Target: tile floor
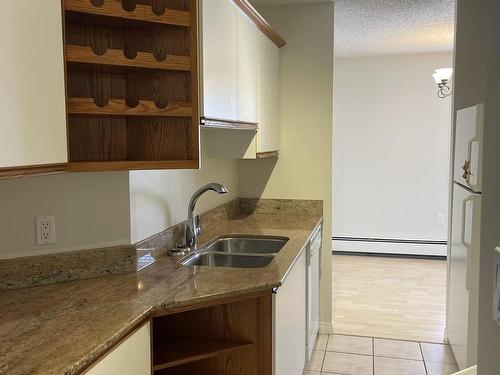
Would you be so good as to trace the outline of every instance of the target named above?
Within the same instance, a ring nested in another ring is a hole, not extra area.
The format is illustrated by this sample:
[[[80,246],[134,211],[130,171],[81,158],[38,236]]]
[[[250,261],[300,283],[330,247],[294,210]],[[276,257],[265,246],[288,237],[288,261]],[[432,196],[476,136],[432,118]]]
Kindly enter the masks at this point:
[[[449,345],[396,340],[357,336],[335,335],[318,335],[311,361],[307,365],[303,375],[411,375],[449,375],[459,371]]]

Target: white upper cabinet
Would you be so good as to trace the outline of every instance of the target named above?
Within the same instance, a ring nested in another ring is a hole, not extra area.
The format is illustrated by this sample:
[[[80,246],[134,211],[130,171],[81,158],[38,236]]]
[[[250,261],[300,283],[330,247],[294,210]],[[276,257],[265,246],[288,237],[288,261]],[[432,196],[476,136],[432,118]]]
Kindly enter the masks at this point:
[[[258,102],[258,119],[259,127],[258,132],[257,153],[279,151],[280,147],[281,130],[280,123],[280,64],[279,57],[280,49],[268,37],[263,34],[259,34],[258,37],[258,65],[259,75]]]
[[[212,119],[219,119],[231,121],[237,121],[237,63],[237,14],[238,10],[231,0],[202,0],[202,37],[203,55],[201,60],[203,65],[203,116]]]
[[[242,11],[237,11],[237,63],[236,67],[237,75],[237,103],[238,121],[245,122],[257,123],[257,101],[258,51],[257,44],[260,32],[255,25]]]
[[[63,163],[67,162],[67,151],[64,72],[62,29],[62,13],[60,0],[38,0],[34,1],[2,0],[0,4],[0,167],[16,167]]]

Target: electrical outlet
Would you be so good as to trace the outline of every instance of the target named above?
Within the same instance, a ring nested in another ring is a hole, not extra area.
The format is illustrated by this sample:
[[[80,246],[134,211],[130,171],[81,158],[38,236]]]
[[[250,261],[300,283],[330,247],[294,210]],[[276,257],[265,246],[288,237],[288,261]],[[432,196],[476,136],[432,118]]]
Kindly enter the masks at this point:
[[[36,224],[37,244],[39,245],[52,244],[56,244],[55,225],[55,216],[41,216],[36,218]]]
[[[444,225],[445,223],[445,219],[444,214],[438,214],[436,218],[436,221],[437,225]]]

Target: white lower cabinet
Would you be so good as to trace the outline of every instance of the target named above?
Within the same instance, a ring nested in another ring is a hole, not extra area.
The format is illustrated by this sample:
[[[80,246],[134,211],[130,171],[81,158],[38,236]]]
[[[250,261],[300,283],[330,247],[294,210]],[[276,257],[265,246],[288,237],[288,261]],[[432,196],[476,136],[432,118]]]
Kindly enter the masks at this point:
[[[303,251],[288,274],[282,285],[273,296],[273,375],[302,375],[305,362],[306,322],[306,251]]]
[[[151,350],[150,327],[150,323],[148,322],[120,344],[112,351],[86,372],[85,375],[151,375]]]

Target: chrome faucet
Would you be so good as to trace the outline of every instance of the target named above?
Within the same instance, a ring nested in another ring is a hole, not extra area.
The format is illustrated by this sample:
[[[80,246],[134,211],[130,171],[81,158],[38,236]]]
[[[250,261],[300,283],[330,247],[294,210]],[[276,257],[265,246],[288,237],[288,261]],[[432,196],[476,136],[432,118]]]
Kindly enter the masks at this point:
[[[188,207],[188,217],[186,229],[185,242],[183,246],[178,246],[169,252],[170,255],[179,256],[185,255],[190,252],[196,250],[197,246],[197,239],[201,231],[200,215],[194,215],[196,203],[203,194],[209,191],[214,191],[219,194],[224,194],[228,192],[228,188],[223,185],[216,183],[209,183],[196,191],[191,198]]]

